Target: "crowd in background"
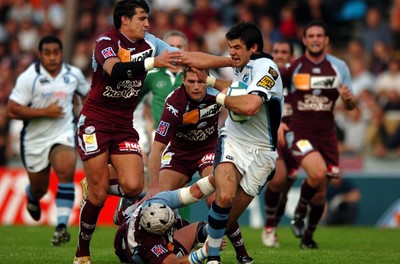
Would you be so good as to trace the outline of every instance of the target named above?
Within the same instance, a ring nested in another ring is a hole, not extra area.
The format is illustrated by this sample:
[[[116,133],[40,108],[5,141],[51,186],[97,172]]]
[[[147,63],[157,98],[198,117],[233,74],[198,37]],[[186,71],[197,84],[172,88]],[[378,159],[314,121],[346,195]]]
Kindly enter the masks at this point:
[[[349,65],[353,81],[353,89],[359,100],[357,108],[352,111],[343,111],[339,105],[337,109],[337,131],[341,142],[340,149],[342,154],[371,155],[378,157],[400,156],[400,0],[284,0],[280,1],[262,0],[148,0],[151,6],[150,21],[150,33],[162,38],[165,32],[173,29],[182,31],[187,35],[189,42],[189,51],[202,51],[218,55],[226,55],[227,49],[225,34],[228,28],[238,21],[255,21],[260,27],[264,36],[265,52],[269,52],[274,42],[283,39],[288,40],[293,44],[296,56],[302,54],[301,35],[303,27],[309,22],[316,19],[322,20],[328,25],[331,41],[330,52],[346,61]],[[17,76],[31,63],[35,60],[38,41],[44,35],[55,34],[65,41],[66,0],[0,0],[0,165],[7,165],[9,160],[18,156],[18,139],[21,126],[8,120],[5,106]],[[90,80],[91,55],[95,40],[99,34],[113,27],[112,14],[115,0],[88,0],[77,1],[71,57],[65,57],[66,61],[80,68]],[[226,71],[220,70],[219,74],[223,78]]]

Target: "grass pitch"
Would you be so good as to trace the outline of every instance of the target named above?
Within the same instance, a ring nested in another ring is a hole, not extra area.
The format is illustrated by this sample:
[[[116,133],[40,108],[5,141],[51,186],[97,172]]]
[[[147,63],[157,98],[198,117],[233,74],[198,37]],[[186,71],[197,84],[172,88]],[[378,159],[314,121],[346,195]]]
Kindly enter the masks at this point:
[[[272,263],[302,263],[306,264],[313,263],[344,263],[348,264],[357,263],[400,263],[400,229],[380,229],[369,227],[328,227],[322,226],[316,231],[315,240],[319,243],[320,249],[316,250],[300,250],[299,245],[299,240],[292,235],[289,227],[280,227],[278,231],[281,247],[272,249],[266,248],[261,244],[261,230],[242,226],[242,231],[248,251],[257,264]],[[0,226],[0,263],[72,263],[76,251],[78,227],[70,227],[71,243],[60,247],[53,247],[50,243],[53,231],[53,227],[43,226]],[[116,227],[112,226],[98,226],[91,242],[92,261],[96,264],[119,263],[113,251],[113,239]],[[224,264],[236,263],[234,251],[228,242],[228,247],[222,254],[222,259]]]

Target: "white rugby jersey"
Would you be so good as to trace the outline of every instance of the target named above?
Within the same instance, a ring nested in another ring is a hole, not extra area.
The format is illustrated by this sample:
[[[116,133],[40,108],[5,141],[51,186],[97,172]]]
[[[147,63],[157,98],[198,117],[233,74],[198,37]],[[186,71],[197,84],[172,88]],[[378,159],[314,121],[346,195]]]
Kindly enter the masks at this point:
[[[233,82],[238,81],[242,81],[248,85],[247,94],[257,94],[261,96],[264,102],[262,107],[258,113],[247,120],[243,122],[234,122],[230,117],[226,118],[225,127],[220,133],[227,134],[232,137],[236,138],[242,142],[257,146],[275,149],[277,146],[277,132],[281,121],[283,105],[283,87],[281,77],[277,66],[267,54],[261,55],[252,55],[251,59],[247,65],[242,69],[234,68]]]
[[[56,119],[50,118],[37,118],[24,121],[24,125],[21,134],[21,140],[22,144],[28,143],[31,144],[44,144],[60,136],[74,136],[75,132],[73,108],[73,103],[74,93],[85,97],[88,94],[90,87],[80,69],[71,65],[63,63],[61,72],[54,78],[48,73],[42,65],[36,62],[29,66],[18,78],[9,98],[19,104],[24,106],[28,106],[34,108],[45,108],[57,100],[59,105],[63,108],[64,117]]]

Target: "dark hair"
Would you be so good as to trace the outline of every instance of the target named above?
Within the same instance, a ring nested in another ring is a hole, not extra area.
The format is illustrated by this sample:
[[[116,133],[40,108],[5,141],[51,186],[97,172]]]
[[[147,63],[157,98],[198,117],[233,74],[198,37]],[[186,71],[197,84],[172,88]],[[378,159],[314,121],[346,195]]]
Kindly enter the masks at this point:
[[[289,46],[290,50],[290,54],[293,54],[294,53],[294,49],[293,45],[290,41],[282,39],[283,40],[279,40],[273,43],[273,45],[278,44],[287,44]]]
[[[44,43],[45,44],[52,43],[57,43],[62,51],[63,47],[61,40],[56,36],[54,35],[47,35],[40,39],[38,47],[40,53],[41,52],[42,52]]]
[[[303,35],[305,38],[307,30],[311,27],[315,26],[323,28],[324,32],[324,35],[327,36],[328,36],[328,30],[326,25],[323,21],[315,20],[317,21],[313,21],[306,25],[303,31]]]
[[[228,40],[241,39],[245,44],[248,50],[249,49],[255,44],[259,45],[258,46],[257,51],[262,52],[264,47],[262,34],[260,30],[256,24],[252,22],[239,22],[230,29],[226,34],[227,41]]]
[[[150,8],[148,4],[145,0],[122,0],[116,3],[113,15],[114,25],[116,29],[120,29],[121,27],[121,17],[124,16],[131,18],[136,14],[136,8],[142,8],[148,13],[150,12]]]
[[[183,77],[185,78],[187,77],[187,73],[189,72],[196,73],[191,67],[187,66],[186,68],[185,66],[182,72]],[[207,75],[209,74],[209,70],[207,69],[199,69],[197,70],[204,71],[205,71]]]

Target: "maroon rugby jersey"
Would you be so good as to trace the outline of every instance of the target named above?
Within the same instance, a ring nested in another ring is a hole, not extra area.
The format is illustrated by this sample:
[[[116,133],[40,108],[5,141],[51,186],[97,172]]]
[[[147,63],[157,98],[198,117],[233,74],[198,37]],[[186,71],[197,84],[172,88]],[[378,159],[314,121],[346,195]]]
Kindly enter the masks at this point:
[[[107,59],[113,57],[119,57],[122,62],[137,61],[141,61],[148,57],[154,57],[166,49],[171,50],[176,50],[157,38],[150,34],[146,33],[145,38],[134,43],[117,30],[113,30],[102,35],[97,39],[92,58],[92,81],[91,90],[81,112],[85,116],[118,126],[133,128],[133,112],[138,102],[138,94],[146,76],[147,72],[132,79],[120,80],[113,79],[104,71],[103,66]]]
[[[212,88],[208,87],[205,97],[199,102],[194,101],[190,99],[185,90],[184,84],[172,92],[166,100],[163,111],[155,136],[155,140],[166,145],[170,144],[183,151],[189,151],[195,149],[198,151],[204,148],[209,148],[209,146],[215,146],[218,134],[218,115],[221,110],[221,106],[215,102],[215,95],[219,92]]]
[[[290,123],[291,130],[296,131],[301,131],[307,133],[314,133],[318,135],[327,135],[335,133],[333,109],[339,96],[339,84],[343,83],[351,89],[351,80],[349,70],[345,62],[328,54],[323,61],[318,64],[314,64],[304,55],[289,64],[291,65],[281,71],[283,83],[285,87],[290,87],[290,101],[292,106],[293,114]]]

